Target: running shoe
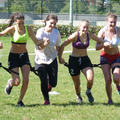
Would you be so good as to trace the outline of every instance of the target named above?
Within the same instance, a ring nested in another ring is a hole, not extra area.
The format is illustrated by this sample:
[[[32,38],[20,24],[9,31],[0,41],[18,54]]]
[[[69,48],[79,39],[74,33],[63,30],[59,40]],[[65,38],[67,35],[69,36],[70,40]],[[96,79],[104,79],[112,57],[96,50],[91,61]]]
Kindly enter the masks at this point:
[[[87,98],[88,96],[88,101],[91,103],[95,102],[94,101],[94,99],[90,91],[88,94],[86,91]]]
[[[5,88],[5,92],[8,96],[10,94],[13,87],[14,86],[10,86],[10,81],[11,83],[12,79],[9,79],[6,87]]]
[[[23,102],[22,101],[18,101],[17,106],[20,107],[24,107],[25,106]]]
[[[50,102],[46,100],[44,103],[44,105],[50,105]]]
[[[81,103],[79,104],[83,103],[82,97],[77,96],[77,103]]]
[[[112,100],[108,100],[108,103],[106,104],[110,105],[114,103],[113,102]]]
[[[120,93],[120,85],[116,86],[116,88],[119,95]]]

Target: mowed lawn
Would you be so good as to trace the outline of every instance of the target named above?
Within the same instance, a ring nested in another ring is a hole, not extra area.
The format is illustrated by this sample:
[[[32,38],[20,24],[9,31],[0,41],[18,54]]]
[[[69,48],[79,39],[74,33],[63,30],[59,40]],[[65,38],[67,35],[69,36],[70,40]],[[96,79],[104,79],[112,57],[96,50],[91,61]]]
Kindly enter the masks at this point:
[[[32,72],[30,72],[29,83],[29,85],[25,96],[23,100],[23,101],[26,106],[24,107],[18,107],[16,106],[19,96],[20,92],[21,84],[17,87],[13,87],[12,91],[10,95],[6,95],[4,91],[8,80],[9,79],[11,78],[11,75],[2,68],[0,68],[0,120],[119,120],[120,118],[120,96],[117,92],[114,86],[112,84],[112,95],[114,103],[113,105],[107,105],[107,101],[108,101],[105,89],[105,84],[103,74],[101,70],[101,68],[95,67],[94,68],[94,84],[92,89],[92,93],[94,97],[95,100],[93,104],[89,103],[86,95],[85,95],[87,84],[87,82],[85,78],[82,73],[80,78],[81,80],[81,94],[83,98],[83,104],[79,105],[76,101],[76,96],[74,91],[73,82],[68,72],[68,68],[63,65],[59,64],[58,75],[58,83],[56,87],[52,89],[52,92],[55,91],[61,94],[57,94],[50,95],[50,103],[52,103],[48,106],[44,106],[43,104],[44,102],[42,94],[41,95],[40,82],[39,77]],[[1,37],[0,39],[3,43],[4,48],[0,51],[0,62],[1,62],[3,66],[8,67],[7,63],[8,59],[8,55],[10,50],[11,44],[11,38],[7,37]],[[88,54],[93,64],[98,64],[99,62],[99,55],[100,51],[96,51],[91,48],[95,48],[95,43],[91,39],[91,43],[89,49]],[[27,45],[29,55],[32,66],[34,66],[34,50],[35,46],[31,39],[29,39]],[[66,61],[67,63],[70,53],[65,53],[64,52],[63,57]],[[71,51],[71,44],[65,48],[65,51]],[[22,76],[20,71],[21,83],[22,81]],[[63,37],[62,42],[66,39],[64,38]]]

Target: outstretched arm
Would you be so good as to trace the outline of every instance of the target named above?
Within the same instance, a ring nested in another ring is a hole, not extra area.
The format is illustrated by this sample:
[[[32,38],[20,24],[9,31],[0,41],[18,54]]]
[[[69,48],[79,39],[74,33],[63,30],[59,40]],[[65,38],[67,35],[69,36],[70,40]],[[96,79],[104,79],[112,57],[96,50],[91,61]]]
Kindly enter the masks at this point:
[[[39,40],[37,39],[31,27],[29,26],[27,26],[28,32],[28,33],[30,37],[37,46],[39,46],[43,41],[44,43],[43,39]]]
[[[99,35],[98,36],[100,37],[98,37],[95,35],[90,33],[91,39],[95,40],[97,42],[96,45],[96,50],[99,50],[103,48],[104,47],[111,47],[111,43],[107,42],[106,43],[103,39],[103,31],[100,31]]]
[[[70,36],[62,43],[58,53],[59,62],[60,64],[64,64],[65,62],[65,61],[62,57],[63,52],[65,47],[66,46],[72,42],[75,42],[77,39],[77,34],[75,33]]]
[[[0,33],[0,37],[5,35],[9,33],[10,33],[12,37],[15,29],[14,26],[12,26],[7,28],[3,31],[1,32]]]

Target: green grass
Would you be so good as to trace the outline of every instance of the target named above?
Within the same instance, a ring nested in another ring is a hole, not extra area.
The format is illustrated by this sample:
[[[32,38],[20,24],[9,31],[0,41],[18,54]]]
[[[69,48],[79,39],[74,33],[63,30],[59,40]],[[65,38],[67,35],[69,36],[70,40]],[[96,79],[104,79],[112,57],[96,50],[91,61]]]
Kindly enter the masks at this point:
[[[120,97],[117,93],[116,90],[112,84],[113,91],[113,95],[112,95],[114,103],[113,105],[108,105],[106,104],[108,100],[107,97],[105,90],[105,85],[104,78],[102,72],[100,68],[94,68],[94,84],[92,89],[92,93],[94,97],[95,101],[92,105],[88,102],[87,96],[85,95],[87,82],[82,73],[81,76],[81,92],[83,99],[84,104],[80,105],[76,103],[76,97],[73,86],[73,82],[68,72],[68,68],[63,65],[59,64],[58,77],[58,82],[57,86],[51,91],[56,91],[60,93],[59,95],[50,95],[50,99],[51,105],[49,106],[44,106],[43,104],[44,102],[43,97],[41,93],[40,86],[40,81],[38,77],[32,72],[30,72],[30,80],[27,92],[23,100],[26,106],[24,107],[17,107],[16,105],[20,92],[21,84],[17,87],[13,87],[11,94],[9,96],[4,93],[4,90],[7,82],[11,77],[12,76],[8,73],[2,68],[0,70],[0,81],[1,79],[0,86],[0,120],[116,120],[120,119],[120,112],[119,114],[120,108]],[[0,63],[1,61],[3,66],[7,67],[7,63],[9,51],[11,46],[11,41],[10,43],[11,38],[3,37],[0,40],[1,42],[2,40],[4,48],[0,51]],[[92,63],[97,64],[99,63],[99,52],[101,51],[88,51],[88,54],[91,59]],[[34,49],[35,45],[34,44],[30,39],[27,44],[28,52],[30,53],[34,53]],[[66,61],[68,61],[69,55],[71,53],[65,53],[67,54],[63,54],[63,59],[64,57]],[[34,55],[30,55],[30,60],[33,67],[34,65]],[[91,42],[90,47],[90,48],[94,48],[95,46],[95,42]],[[71,50],[71,44],[64,49],[67,50]],[[64,40],[66,39],[62,39],[62,43]]]

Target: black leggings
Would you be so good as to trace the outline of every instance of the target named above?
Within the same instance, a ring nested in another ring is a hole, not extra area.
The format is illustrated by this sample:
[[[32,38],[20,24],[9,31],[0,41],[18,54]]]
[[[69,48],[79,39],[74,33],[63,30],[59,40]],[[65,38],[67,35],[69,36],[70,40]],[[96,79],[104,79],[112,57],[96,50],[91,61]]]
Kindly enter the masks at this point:
[[[57,79],[58,67],[57,58],[55,58],[55,60],[50,64],[49,65],[45,64],[40,64],[38,70],[39,77],[41,81],[41,90],[44,97],[44,100],[48,100],[49,102],[48,88],[48,84],[49,82],[50,86],[55,87],[57,84]],[[48,82],[47,75],[49,76],[49,80]]]

